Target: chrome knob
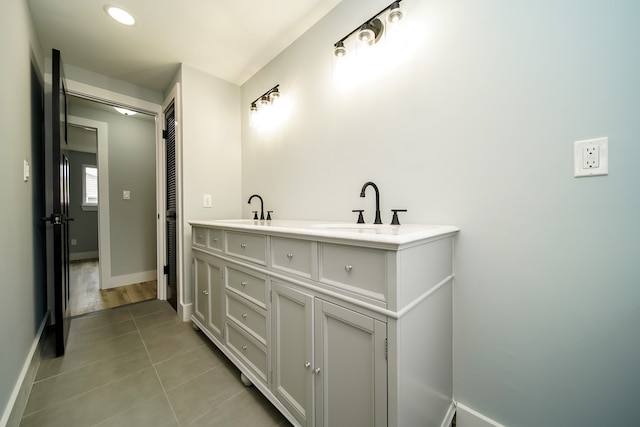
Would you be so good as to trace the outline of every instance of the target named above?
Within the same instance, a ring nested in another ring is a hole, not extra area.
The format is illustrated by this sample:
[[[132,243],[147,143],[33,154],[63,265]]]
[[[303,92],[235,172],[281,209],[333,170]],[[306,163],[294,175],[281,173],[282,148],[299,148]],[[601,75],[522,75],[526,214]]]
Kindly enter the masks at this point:
[[[244,280],[242,283],[241,281],[241,286],[245,287],[247,284],[246,280],[245,282]]]
[[[247,245],[243,243],[243,244],[240,245],[242,249],[243,247],[243,249],[246,248]]]
[[[206,290],[204,290],[201,292],[205,295],[208,295],[210,293]]]
[[[242,345],[242,350],[247,350],[247,346],[245,344],[243,347]]]
[[[320,373],[320,368],[315,368],[313,371],[314,374],[317,375]]]
[[[216,238],[211,239],[214,241],[212,242],[216,242],[219,240]]]
[[[247,314],[245,313],[246,314],[242,314],[242,318],[245,319],[247,318]]]
[[[294,255],[293,253],[289,253],[285,256],[287,256],[287,258],[292,259]]]
[[[311,365],[311,363],[309,362],[305,362],[304,365],[304,367],[308,369]]]
[[[351,272],[353,267],[351,266],[353,265],[345,265],[345,269],[347,272]]]

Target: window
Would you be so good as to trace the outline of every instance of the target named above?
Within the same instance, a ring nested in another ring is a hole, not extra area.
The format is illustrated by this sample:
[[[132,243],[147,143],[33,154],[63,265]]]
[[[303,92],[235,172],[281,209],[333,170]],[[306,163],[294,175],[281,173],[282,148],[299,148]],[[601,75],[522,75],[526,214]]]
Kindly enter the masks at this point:
[[[83,165],[82,168],[83,191],[82,210],[97,210],[98,202],[98,168],[94,165]]]

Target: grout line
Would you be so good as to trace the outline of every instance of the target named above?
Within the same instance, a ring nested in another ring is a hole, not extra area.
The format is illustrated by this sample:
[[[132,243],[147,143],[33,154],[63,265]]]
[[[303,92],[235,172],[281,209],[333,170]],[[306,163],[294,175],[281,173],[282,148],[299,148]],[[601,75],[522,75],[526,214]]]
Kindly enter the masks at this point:
[[[192,421],[191,423],[195,423],[197,421],[210,414],[215,410],[219,408],[223,405],[229,402],[239,396],[243,393],[248,393],[247,389],[242,389],[237,393],[222,401],[217,405],[210,408],[209,410]]]

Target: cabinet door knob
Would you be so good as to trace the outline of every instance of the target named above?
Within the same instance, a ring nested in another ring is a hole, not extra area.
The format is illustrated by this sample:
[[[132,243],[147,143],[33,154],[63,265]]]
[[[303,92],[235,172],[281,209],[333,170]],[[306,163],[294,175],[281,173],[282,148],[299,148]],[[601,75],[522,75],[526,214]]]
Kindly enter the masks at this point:
[[[243,249],[246,248],[247,245],[243,243],[243,244],[240,245],[242,249],[243,247]]]
[[[309,362],[306,362],[305,361],[304,366],[307,370],[311,365],[311,363]]]
[[[214,243],[218,241],[218,239],[216,238],[214,238],[212,239]]]
[[[206,290],[204,290],[201,292],[205,295],[208,295],[210,293]]]
[[[353,265],[345,265],[345,269],[347,272],[351,272],[353,267],[351,266]]]
[[[246,280],[245,282],[244,280],[242,283],[241,281],[241,286],[245,287],[247,284]]]
[[[243,347],[242,345],[242,350],[247,350],[247,346],[245,344]]]
[[[292,259],[294,255],[293,253],[287,253],[287,258]]]
[[[313,371],[315,375],[318,375],[319,374],[321,369],[319,368],[315,368]]]
[[[242,318],[245,319],[247,318],[247,314],[245,312],[243,315],[242,313]]]

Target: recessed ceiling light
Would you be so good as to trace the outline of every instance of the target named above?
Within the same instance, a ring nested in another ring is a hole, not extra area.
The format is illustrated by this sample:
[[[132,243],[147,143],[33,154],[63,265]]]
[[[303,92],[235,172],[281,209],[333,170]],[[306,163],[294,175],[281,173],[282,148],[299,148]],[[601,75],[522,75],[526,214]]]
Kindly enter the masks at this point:
[[[124,115],[128,116],[137,114],[137,112],[123,108],[119,107],[114,107],[115,110]]]
[[[104,9],[107,14],[112,18],[120,23],[124,25],[131,26],[135,25],[136,21],[134,17],[130,13],[125,10],[118,7],[111,6],[109,5],[105,5]]]

